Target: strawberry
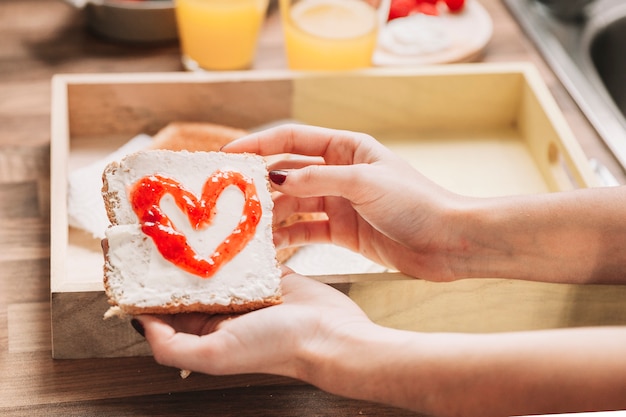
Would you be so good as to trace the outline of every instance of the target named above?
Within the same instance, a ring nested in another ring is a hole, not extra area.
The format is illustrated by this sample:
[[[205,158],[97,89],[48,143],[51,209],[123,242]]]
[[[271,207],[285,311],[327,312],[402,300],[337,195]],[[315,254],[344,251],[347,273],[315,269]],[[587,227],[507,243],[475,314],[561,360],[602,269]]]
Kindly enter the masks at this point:
[[[411,11],[416,4],[416,0],[392,0],[390,6],[388,20],[392,20],[397,18],[404,17],[408,16]]]
[[[410,14],[421,13],[426,15],[437,16],[439,15],[439,11],[437,7],[436,2],[432,3],[428,1],[421,1],[416,4],[411,11]]]
[[[464,7],[465,3],[465,0],[444,0],[448,8],[451,13],[456,13],[461,12]]]

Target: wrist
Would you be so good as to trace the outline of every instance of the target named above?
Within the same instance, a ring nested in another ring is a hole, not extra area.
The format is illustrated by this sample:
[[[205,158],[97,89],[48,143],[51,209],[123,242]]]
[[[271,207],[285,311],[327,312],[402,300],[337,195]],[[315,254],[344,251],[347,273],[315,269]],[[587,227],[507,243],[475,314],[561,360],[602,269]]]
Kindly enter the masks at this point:
[[[428,220],[428,227],[423,235],[418,236],[418,244],[414,245],[415,257],[411,261],[411,268],[401,270],[419,278],[436,281],[453,281],[458,279],[467,278],[485,277],[484,273],[486,265],[482,262],[486,255],[484,241],[488,240],[486,234],[486,228],[490,223],[491,209],[486,207],[485,200],[457,195],[453,195],[431,212],[438,214]],[[420,246],[419,242],[423,241],[426,235],[430,235],[427,246]]]
[[[323,331],[322,342],[308,343],[301,351],[299,358],[299,367],[298,378],[328,392],[341,396],[383,403],[406,408],[414,408],[418,402],[411,387],[415,386],[414,380],[419,374],[414,371],[410,362],[411,355],[406,355],[407,352],[420,346],[418,333],[386,328],[370,322],[365,322],[347,326],[345,325]]]
[[[551,280],[557,282],[569,282],[584,281],[591,275],[594,264],[589,254],[598,244],[602,237],[595,228],[594,222],[580,218],[576,204],[564,204],[575,195],[551,194],[535,195],[531,198],[520,196],[467,199],[465,203],[451,212],[447,221],[450,239],[447,254],[448,265],[455,279],[496,277],[500,278],[534,280]]]
[[[520,264],[524,258],[529,257],[535,250],[524,235],[532,225],[528,224],[529,214],[521,200],[516,204],[504,198],[468,198],[448,212],[446,220],[448,241],[446,249],[447,263],[454,279],[495,277],[502,278],[522,278],[524,274],[524,265]]]

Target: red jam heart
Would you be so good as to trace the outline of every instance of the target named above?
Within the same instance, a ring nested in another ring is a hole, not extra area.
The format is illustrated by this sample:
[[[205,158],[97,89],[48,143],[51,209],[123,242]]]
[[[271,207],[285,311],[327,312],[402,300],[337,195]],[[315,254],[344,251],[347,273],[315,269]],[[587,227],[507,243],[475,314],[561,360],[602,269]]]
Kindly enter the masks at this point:
[[[240,173],[231,171],[216,171],[205,182],[200,201],[176,180],[156,174],[144,177],[136,182],[130,189],[130,198],[131,204],[140,221],[143,232],[152,238],[159,251],[169,262],[186,271],[204,278],[209,278],[223,265],[232,260],[247,244],[253,238],[262,213],[262,208],[252,179],[245,177]],[[218,245],[213,254],[207,259],[200,257],[188,243],[187,237],[176,229],[169,218],[160,207],[161,198],[166,194],[170,194],[181,211],[186,214],[194,230],[200,230],[210,226],[216,211],[216,202],[222,192],[229,186],[237,186],[244,195],[245,200],[239,223],[228,237]]]

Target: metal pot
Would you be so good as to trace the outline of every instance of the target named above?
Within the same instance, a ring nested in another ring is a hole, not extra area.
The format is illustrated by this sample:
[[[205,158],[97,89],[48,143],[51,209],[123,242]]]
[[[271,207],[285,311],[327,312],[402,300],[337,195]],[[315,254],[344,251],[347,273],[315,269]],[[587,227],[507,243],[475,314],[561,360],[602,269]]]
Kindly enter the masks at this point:
[[[97,34],[109,39],[119,41],[137,43],[174,41],[178,37],[175,14],[174,2],[170,0],[146,0],[142,1],[124,0],[68,0],[76,6],[84,9],[88,27]]]

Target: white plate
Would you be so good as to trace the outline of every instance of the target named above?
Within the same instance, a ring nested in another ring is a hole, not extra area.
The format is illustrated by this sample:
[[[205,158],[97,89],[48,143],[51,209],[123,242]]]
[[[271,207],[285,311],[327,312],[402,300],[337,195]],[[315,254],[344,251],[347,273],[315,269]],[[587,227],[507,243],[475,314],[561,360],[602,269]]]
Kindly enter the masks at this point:
[[[379,38],[379,44],[373,56],[373,65],[378,66],[389,66],[439,64],[471,61],[485,48],[491,38],[493,30],[493,25],[490,15],[477,0],[467,0],[462,12],[454,14],[447,11],[444,6],[439,16],[428,16],[420,14],[393,20],[382,29]],[[405,38],[410,38],[415,42],[411,51],[396,40],[400,37]],[[392,52],[387,46],[391,42],[396,49],[404,49],[403,53],[398,50]]]

